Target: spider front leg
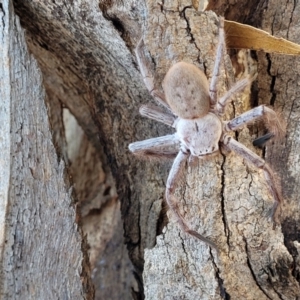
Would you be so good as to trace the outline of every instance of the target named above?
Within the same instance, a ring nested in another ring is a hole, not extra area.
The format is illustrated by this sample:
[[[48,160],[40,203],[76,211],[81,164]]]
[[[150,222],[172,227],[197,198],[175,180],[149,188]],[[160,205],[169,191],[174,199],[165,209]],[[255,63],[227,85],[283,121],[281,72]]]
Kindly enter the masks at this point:
[[[164,94],[155,88],[154,84],[154,80],[153,76],[147,66],[147,64],[145,56],[143,51],[142,48],[144,46],[144,42],[142,38],[141,38],[137,45],[136,49],[135,50],[137,60],[142,77],[145,84],[151,95],[161,104],[169,110],[171,110],[170,109],[165,99]]]
[[[169,207],[176,218],[176,219],[183,231],[191,235],[204,242],[217,250],[217,246],[212,242],[195,231],[191,230],[189,226],[179,211],[177,203],[178,201],[174,195],[176,184],[180,179],[182,175],[184,167],[189,156],[189,154],[185,153],[181,150],[180,150],[174,161],[167,180],[166,189],[166,201]]]
[[[129,150],[134,154],[138,156],[142,156],[156,158],[173,158],[177,155],[179,148],[179,141],[177,138],[176,134],[171,134],[173,135],[168,135],[136,142],[129,144]]]
[[[258,168],[262,169],[270,191],[272,195],[274,200],[274,204],[272,208],[271,215],[272,220],[275,221],[275,216],[280,203],[282,202],[282,198],[279,186],[279,184],[276,180],[272,170],[268,165],[262,158],[240,143],[231,137],[226,134],[222,139],[223,144],[236,153],[243,157],[246,161],[251,163]]]

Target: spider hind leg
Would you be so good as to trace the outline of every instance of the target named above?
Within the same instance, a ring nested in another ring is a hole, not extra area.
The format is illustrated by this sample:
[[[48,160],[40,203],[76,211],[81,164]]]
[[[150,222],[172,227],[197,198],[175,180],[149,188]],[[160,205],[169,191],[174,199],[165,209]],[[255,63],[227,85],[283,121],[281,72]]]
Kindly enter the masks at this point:
[[[135,51],[138,65],[144,82],[146,87],[151,95],[153,96],[158,103],[170,110],[170,109],[165,99],[164,94],[159,91],[155,86],[154,83],[154,79],[152,74],[148,67],[147,61],[144,53],[142,49],[144,45],[144,42],[142,38],[141,38],[136,47]]]
[[[176,118],[173,114],[169,113],[167,113],[159,107],[158,106],[142,105],[139,110],[139,111],[141,115],[146,117],[157,121],[165,124],[169,126],[174,127],[176,119]]]
[[[219,39],[216,53],[216,57],[212,76],[210,83],[209,90],[210,95],[211,99],[211,106],[215,106],[217,102],[217,86],[220,74],[220,68],[223,56],[224,56],[226,49],[225,37],[224,28],[224,18],[220,16],[219,20],[220,24],[219,25]]]

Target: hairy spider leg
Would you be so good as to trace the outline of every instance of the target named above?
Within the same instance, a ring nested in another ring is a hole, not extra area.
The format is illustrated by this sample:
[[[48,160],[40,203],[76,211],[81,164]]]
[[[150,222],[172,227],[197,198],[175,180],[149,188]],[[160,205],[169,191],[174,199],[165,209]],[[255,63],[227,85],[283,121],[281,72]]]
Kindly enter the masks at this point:
[[[142,75],[143,80],[150,94],[154,97],[156,101],[165,107],[170,111],[171,111],[170,107],[169,106],[166,102],[164,94],[157,89],[154,85],[154,79],[152,74],[150,71],[147,66],[147,61],[145,57],[144,53],[142,49],[144,45],[144,43],[143,38],[141,38],[137,45],[136,49],[135,50],[137,60],[140,71]]]
[[[168,135],[160,137],[153,138],[141,141],[136,142],[129,144],[129,149],[134,155],[141,156],[146,156],[154,158],[175,158],[179,150],[179,141],[175,133],[171,135]]]
[[[181,150],[180,150],[174,161],[167,180],[166,189],[166,201],[168,205],[175,217],[183,231],[191,235],[204,242],[210,246],[218,250],[216,245],[208,239],[201,235],[197,231],[191,230],[189,226],[186,221],[180,213],[177,205],[178,201],[174,195],[175,190],[176,186],[176,182],[178,182],[182,176],[183,170],[189,155],[188,153],[185,153]]]
[[[246,161],[251,163],[258,168],[262,169],[270,191],[273,197],[274,201],[270,216],[275,223],[275,217],[277,210],[279,206],[282,201],[281,193],[278,187],[279,185],[272,170],[266,162],[262,158],[240,143],[228,135],[224,135],[222,141],[228,148],[236,153],[246,160]]]
[[[226,106],[229,102],[233,96],[240,92],[241,92],[248,86],[250,86],[255,77],[247,77],[238,81],[221,97],[218,101],[216,105],[216,111],[218,115],[223,115]]]
[[[265,122],[267,128],[270,132],[273,135],[277,135],[280,137],[282,137],[285,131],[283,126],[279,120],[276,112],[264,105],[260,105],[260,106],[254,108],[229,121],[225,126],[225,131],[234,131],[240,128],[249,123],[253,123],[255,121],[259,119],[263,119]]]
[[[217,105],[216,110],[219,116],[224,113],[224,109],[227,104],[233,95],[244,90],[247,86],[251,85],[251,83],[255,78],[257,76],[250,77],[250,76],[236,82],[230,89],[230,90],[225,93],[225,95],[218,100],[217,93],[217,85],[220,74],[220,68],[222,59],[226,53],[226,47],[224,27],[224,18],[220,17],[219,20],[219,39],[217,48],[215,64],[214,65],[213,74],[210,83],[209,91],[210,93],[211,103],[213,107]]]
[[[149,105],[142,105],[139,110],[139,111],[141,115],[165,124],[172,127],[175,127],[175,122],[177,118],[172,114],[170,113],[166,113],[164,110],[157,106]]]
[[[211,100],[211,106],[215,106],[217,102],[217,85],[220,74],[219,74],[222,58],[224,57],[226,46],[225,40],[224,25],[224,19],[223,17],[219,17],[219,37],[216,55],[216,58],[214,66],[213,73],[210,83],[209,91]]]

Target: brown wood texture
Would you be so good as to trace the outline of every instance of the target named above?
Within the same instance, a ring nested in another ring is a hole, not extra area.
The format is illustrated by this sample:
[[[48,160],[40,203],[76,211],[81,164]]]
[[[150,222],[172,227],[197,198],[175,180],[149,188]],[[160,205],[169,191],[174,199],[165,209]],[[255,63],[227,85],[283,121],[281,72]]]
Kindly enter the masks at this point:
[[[90,277],[89,262],[87,258],[87,243],[77,222],[77,214],[76,207],[67,175],[64,161],[58,157],[52,139],[45,101],[46,96],[42,80],[42,76],[37,63],[33,56],[29,54],[24,36],[24,31],[20,25],[19,18],[14,15],[14,10],[10,1],[4,1],[1,5],[1,89],[1,122],[3,126],[1,145],[5,150],[1,159],[5,164],[1,166],[2,172],[1,209],[4,216],[1,220],[1,257],[0,278],[1,282],[0,299],[78,299],[82,298],[93,299],[94,289]]]
[[[0,214],[0,222],[8,224],[1,238],[2,263],[1,284],[7,289],[1,294],[32,299],[43,299],[42,290],[36,289],[38,281],[48,275],[50,281],[43,281],[47,298],[85,299],[92,295],[89,278],[85,245],[79,228],[83,228],[87,236],[97,299],[266,299],[297,299],[300,293],[299,282],[299,162],[299,120],[298,72],[299,58],[258,52],[254,56],[242,51],[232,64],[239,76],[251,68],[259,74],[252,89],[233,99],[224,116],[228,120],[260,104],[267,104],[279,111],[287,126],[287,135],[281,140],[274,140],[262,150],[252,147],[252,140],[265,133],[263,126],[255,124],[238,132],[234,137],[262,157],[274,168],[281,183],[284,200],[280,218],[281,224],[274,226],[268,217],[273,201],[261,171],[247,164],[234,153],[221,154],[209,160],[193,160],[186,167],[184,179],[178,183],[177,195],[180,209],[193,228],[216,243],[220,250],[219,254],[201,242],[182,233],[171,214],[165,210],[164,193],[166,178],[172,162],[139,160],[129,153],[128,144],[135,141],[172,133],[172,128],[138,116],[139,105],[155,103],[145,87],[137,67],[134,49],[140,37],[144,37],[146,57],[158,88],[171,65],[181,60],[193,63],[200,67],[210,80],[218,38],[218,17],[212,12],[200,12],[194,8],[203,6],[194,1],[89,1],[14,1],[14,7],[26,32],[27,45],[37,61],[42,72],[47,97],[42,96],[41,77],[34,60],[21,50],[13,56],[6,47],[6,56],[1,57],[4,70],[1,79],[5,87],[14,86],[8,70],[20,70],[7,65],[6,57],[13,62],[26,55],[18,77],[28,79],[29,88],[23,83],[23,96],[16,96],[19,102],[6,102],[3,118],[11,127],[6,129],[1,145],[11,145],[3,149],[8,174],[2,171],[1,177],[4,184],[3,203],[8,203],[5,213]],[[300,44],[299,28],[300,4],[288,0],[284,5],[276,0],[264,1],[220,1],[209,1],[209,7],[230,20],[244,22]],[[228,55],[220,72],[219,95],[234,83],[234,71]],[[73,114],[84,133],[67,124],[63,118],[65,106]],[[74,192],[70,193],[70,187],[63,162],[70,166]],[[13,16],[12,7],[2,5],[3,19]],[[7,88],[0,91],[9,100],[14,89]],[[48,182],[42,181],[45,192],[34,188],[44,178],[46,173]],[[2,27],[6,41],[17,41]],[[76,219],[75,193],[81,217]],[[68,127],[75,134],[64,141]],[[19,26],[10,25],[15,34],[20,31]],[[123,228],[127,252],[122,242]],[[65,260],[56,261],[62,254]],[[55,289],[56,284],[66,290]],[[122,219],[118,213],[120,203]],[[32,147],[32,138],[37,146]],[[43,243],[40,236],[46,237]]]

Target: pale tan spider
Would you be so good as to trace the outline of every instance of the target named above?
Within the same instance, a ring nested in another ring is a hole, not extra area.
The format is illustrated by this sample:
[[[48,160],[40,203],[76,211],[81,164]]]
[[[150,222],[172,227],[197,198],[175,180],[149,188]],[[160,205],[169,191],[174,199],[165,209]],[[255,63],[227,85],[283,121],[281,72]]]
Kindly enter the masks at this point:
[[[164,95],[155,88],[152,75],[147,69],[144,55],[142,50],[143,40],[139,42],[136,51],[137,60],[145,83],[151,95],[170,111],[166,113],[162,108],[145,105],[139,109],[142,115],[176,128],[176,133],[129,144],[129,149],[134,155],[157,157],[176,157],[167,179],[166,192],[166,201],[181,227],[184,231],[216,248],[215,244],[195,231],[191,229],[178,210],[177,201],[174,195],[175,188],[189,155],[201,158],[217,153],[220,147],[224,147],[240,155],[248,162],[263,170],[270,192],[274,199],[274,203],[271,214],[273,218],[281,200],[281,194],[271,169],[262,158],[234,139],[225,132],[236,130],[260,118],[264,119],[268,128],[272,135],[283,134],[283,126],[279,121],[276,113],[271,109],[263,105],[256,107],[229,121],[225,122],[221,120],[225,107],[229,102],[233,95],[243,90],[252,83],[253,78],[248,77],[239,81],[218,100],[216,88],[221,61],[225,51],[224,26],[224,19],[220,17],[219,39],[212,79],[210,85],[204,73],[194,65],[183,62],[176,63],[168,71],[163,81]]]

